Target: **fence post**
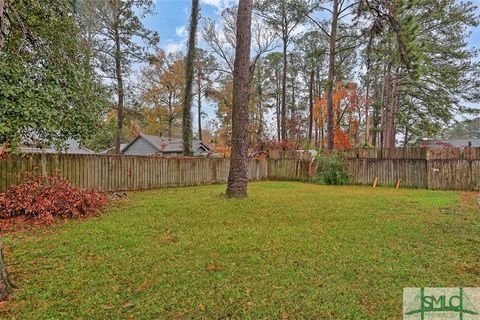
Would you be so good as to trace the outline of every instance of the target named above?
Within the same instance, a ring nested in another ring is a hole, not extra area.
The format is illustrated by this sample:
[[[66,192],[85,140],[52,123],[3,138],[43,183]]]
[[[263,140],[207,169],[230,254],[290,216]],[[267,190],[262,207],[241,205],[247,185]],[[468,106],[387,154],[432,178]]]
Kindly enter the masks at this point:
[[[426,189],[430,189],[431,188],[430,165],[430,152],[428,148],[427,148],[425,152],[425,158],[426,182]]]
[[[45,176],[46,175],[48,174],[47,169],[47,162],[46,155],[43,151],[41,154],[40,161],[40,166],[41,174]]]

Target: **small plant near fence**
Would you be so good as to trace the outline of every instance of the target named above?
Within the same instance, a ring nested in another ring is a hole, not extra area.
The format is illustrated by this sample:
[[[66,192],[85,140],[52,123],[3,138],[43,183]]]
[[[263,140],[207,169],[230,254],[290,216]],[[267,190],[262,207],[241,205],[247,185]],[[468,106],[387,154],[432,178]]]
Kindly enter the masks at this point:
[[[323,153],[319,153],[316,158],[317,168],[317,173],[313,180],[314,182],[319,184],[336,185],[345,185],[349,184],[350,180],[348,169],[348,163],[346,154],[342,153],[327,154]]]
[[[25,173],[23,179],[22,183],[16,186],[12,186],[4,193],[0,193],[0,218],[7,218],[16,217],[41,219],[46,224],[53,221],[53,218],[80,218],[98,214],[105,205],[107,200],[103,194],[93,190],[88,190],[72,186],[70,182],[58,176],[47,176],[37,173]]]

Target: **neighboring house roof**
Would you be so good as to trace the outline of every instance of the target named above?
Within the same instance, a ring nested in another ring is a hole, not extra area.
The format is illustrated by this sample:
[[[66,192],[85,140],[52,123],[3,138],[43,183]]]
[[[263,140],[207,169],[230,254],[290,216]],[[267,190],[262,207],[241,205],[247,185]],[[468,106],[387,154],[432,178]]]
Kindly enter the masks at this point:
[[[69,139],[65,141],[65,148],[58,149],[54,146],[44,147],[46,148],[34,147],[22,147],[18,148],[23,152],[28,153],[53,153],[76,154],[94,154],[95,152],[87,148],[80,146],[79,142],[73,139]]]
[[[129,142],[122,150],[123,153],[133,144],[139,139],[142,139],[147,142],[156,149],[158,153],[183,153],[183,139],[179,138],[162,137],[151,135],[139,134],[136,138]],[[208,152],[213,151],[213,149],[208,145],[199,140],[194,139],[192,142],[192,151],[194,152],[201,148]]]
[[[100,152],[100,154],[110,154],[115,152],[115,147],[110,147],[112,148],[109,148],[105,150]],[[122,143],[124,144],[120,144],[120,151],[124,151],[122,150],[129,144],[127,143]]]
[[[471,138],[473,139],[449,139],[429,140],[425,140],[420,142],[420,146],[422,147],[435,148],[453,148],[476,147],[480,147],[480,139],[476,138]]]

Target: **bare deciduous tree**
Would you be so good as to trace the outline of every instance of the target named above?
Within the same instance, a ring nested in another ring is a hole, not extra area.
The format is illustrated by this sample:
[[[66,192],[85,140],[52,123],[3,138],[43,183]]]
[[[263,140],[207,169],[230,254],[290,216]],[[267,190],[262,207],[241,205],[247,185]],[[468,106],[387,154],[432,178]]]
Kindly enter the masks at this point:
[[[216,26],[215,21],[209,19],[205,24],[202,35],[210,48],[210,51],[221,61],[224,67],[217,66],[217,71],[228,74],[233,75],[235,51],[236,47],[236,34],[237,10],[234,8],[227,8],[222,13],[222,28],[220,31]],[[253,75],[258,62],[261,57],[277,48],[276,37],[276,33],[272,30],[268,28],[259,20],[252,21],[251,32],[251,45],[253,53],[250,62],[250,74]]]

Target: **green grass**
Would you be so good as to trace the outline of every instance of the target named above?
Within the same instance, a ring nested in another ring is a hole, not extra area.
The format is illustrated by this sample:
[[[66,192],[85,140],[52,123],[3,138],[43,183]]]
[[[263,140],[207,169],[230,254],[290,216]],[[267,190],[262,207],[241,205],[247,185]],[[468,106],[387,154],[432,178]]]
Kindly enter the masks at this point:
[[[131,193],[123,203],[99,217],[83,221],[70,221],[44,229],[9,236],[6,240],[9,269],[16,289],[12,298],[0,311],[0,317],[21,319],[171,318],[298,319],[400,319],[402,307],[402,287],[480,287],[480,216],[472,197],[466,198],[459,193],[419,190],[398,190],[386,188],[339,187],[287,182],[266,182],[249,184],[249,198],[241,200],[227,200],[221,194],[226,187],[222,185],[168,189]]]

